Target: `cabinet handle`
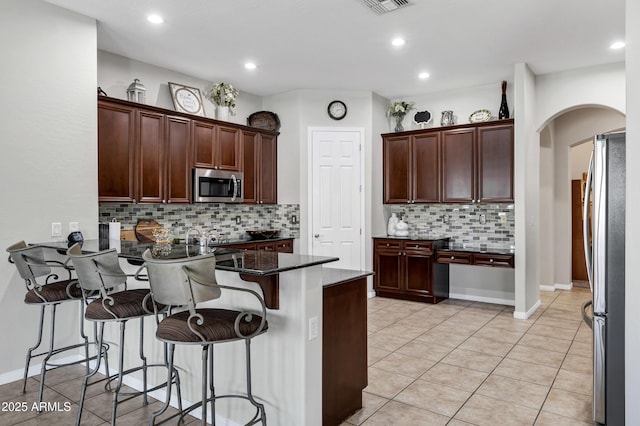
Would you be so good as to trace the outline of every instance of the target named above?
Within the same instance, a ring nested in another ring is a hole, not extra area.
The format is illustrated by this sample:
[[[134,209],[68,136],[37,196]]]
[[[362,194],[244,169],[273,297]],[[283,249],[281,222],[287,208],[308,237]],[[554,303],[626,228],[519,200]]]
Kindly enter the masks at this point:
[[[388,247],[391,245],[388,243],[386,243],[386,246]]]
[[[134,197],[133,202],[135,205],[137,202],[137,201]]]
[[[455,256],[451,256],[451,258],[450,256],[451,260],[455,260]]]
[[[494,259],[490,259],[490,263],[494,263]]]
[[[167,203],[171,203],[171,200],[168,200]]]

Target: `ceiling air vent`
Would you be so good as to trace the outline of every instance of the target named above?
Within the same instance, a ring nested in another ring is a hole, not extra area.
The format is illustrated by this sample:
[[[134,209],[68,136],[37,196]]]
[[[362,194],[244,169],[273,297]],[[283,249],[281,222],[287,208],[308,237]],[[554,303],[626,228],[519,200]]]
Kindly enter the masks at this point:
[[[366,5],[373,11],[378,14],[382,14],[390,12],[409,5],[409,0],[363,0]]]

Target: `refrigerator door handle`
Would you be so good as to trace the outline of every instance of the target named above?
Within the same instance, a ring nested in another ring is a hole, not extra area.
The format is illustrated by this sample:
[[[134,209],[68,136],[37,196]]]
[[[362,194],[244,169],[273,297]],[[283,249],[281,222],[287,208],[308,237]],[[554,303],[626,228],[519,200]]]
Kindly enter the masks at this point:
[[[583,237],[585,257],[588,279],[591,291],[593,294],[592,261],[592,255],[590,243],[590,224],[589,219],[591,196],[591,187],[593,175],[593,150],[591,153],[587,177],[585,188],[585,192],[583,208]]]
[[[606,367],[605,360],[606,326],[606,317],[594,315],[593,324],[593,345],[594,349],[593,362],[593,391],[594,395],[593,406],[593,411],[594,421],[600,424],[606,424],[605,399],[606,401]]]
[[[590,314],[586,311],[592,304],[592,300],[589,300],[582,304],[582,314],[583,320],[592,330],[593,326],[593,316],[589,315]]]

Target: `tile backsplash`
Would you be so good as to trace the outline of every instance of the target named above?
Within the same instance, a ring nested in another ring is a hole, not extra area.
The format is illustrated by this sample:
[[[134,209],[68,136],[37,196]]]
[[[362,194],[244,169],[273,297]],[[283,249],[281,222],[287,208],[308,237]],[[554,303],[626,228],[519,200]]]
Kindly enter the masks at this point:
[[[485,244],[495,246],[514,246],[515,221],[513,204],[475,204],[471,205],[457,204],[385,205],[385,217],[387,221],[392,212],[402,216],[409,226],[410,235],[424,234],[449,236],[454,243],[477,244]]]
[[[169,229],[173,238],[184,238],[188,230],[194,228],[201,229],[205,228],[209,230],[214,229],[221,233],[223,239],[236,240],[248,239],[245,230],[260,229],[281,229],[281,236],[299,238],[300,230],[299,224],[300,216],[299,205],[256,205],[205,203],[199,204],[176,204],[172,205],[146,204],[100,204],[99,209],[99,222],[107,222],[115,219],[122,224],[122,230],[132,230],[140,219],[154,219],[162,226]],[[235,221],[239,216],[240,224]],[[293,224],[293,215],[297,220]]]

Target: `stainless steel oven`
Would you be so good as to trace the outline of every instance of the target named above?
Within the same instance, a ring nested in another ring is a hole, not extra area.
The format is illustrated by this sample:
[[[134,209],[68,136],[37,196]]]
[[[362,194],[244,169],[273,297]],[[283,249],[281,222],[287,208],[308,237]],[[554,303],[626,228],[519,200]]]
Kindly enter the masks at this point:
[[[210,169],[196,168],[193,171],[193,202],[239,203],[243,201],[243,173],[234,171],[226,171]]]

